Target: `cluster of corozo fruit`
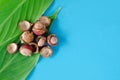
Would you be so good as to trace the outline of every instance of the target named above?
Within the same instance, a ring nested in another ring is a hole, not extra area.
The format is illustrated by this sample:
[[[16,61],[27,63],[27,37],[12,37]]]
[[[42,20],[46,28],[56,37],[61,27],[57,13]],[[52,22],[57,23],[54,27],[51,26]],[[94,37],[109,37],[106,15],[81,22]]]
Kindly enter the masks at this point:
[[[18,25],[19,29],[23,32],[22,33],[20,37],[20,40],[21,42],[19,46],[18,45],[17,43],[10,43],[7,47],[7,52],[10,54],[15,54],[18,49],[20,53],[24,56],[30,56],[36,53],[36,54],[39,53],[45,58],[46,58],[52,55],[53,52],[50,46],[55,46],[58,42],[58,40],[55,34],[49,34],[48,31],[48,27],[49,27],[51,23],[51,19],[46,16],[41,16],[43,17],[40,17],[38,21],[35,23],[31,23],[25,20],[22,21],[18,23]]]

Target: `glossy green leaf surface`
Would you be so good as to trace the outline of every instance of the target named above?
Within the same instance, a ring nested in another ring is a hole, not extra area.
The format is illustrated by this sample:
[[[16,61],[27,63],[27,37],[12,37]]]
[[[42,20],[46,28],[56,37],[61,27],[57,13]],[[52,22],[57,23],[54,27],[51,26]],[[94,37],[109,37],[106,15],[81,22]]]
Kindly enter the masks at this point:
[[[38,54],[33,55],[30,57],[26,57],[22,56],[19,52],[15,53],[17,54],[11,55],[6,52],[6,47],[9,43],[14,42],[19,42],[19,37],[21,33],[17,26],[19,21],[23,20],[27,20],[31,22],[35,22],[46,10],[49,7],[53,0],[1,0],[0,3],[0,5],[3,5],[0,8],[0,80],[25,80],[26,78],[37,63],[38,60],[40,55]],[[59,10],[49,17],[52,19],[52,22],[56,17]]]

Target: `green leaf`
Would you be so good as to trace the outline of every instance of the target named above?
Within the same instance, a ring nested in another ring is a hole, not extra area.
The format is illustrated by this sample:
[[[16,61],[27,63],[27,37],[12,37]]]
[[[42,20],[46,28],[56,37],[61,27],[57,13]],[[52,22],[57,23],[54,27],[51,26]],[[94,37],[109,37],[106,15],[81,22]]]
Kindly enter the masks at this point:
[[[17,26],[18,22],[22,20],[27,20],[31,22],[35,22],[38,18],[39,17],[43,14],[48,7],[49,7],[53,0],[21,0],[23,1],[19,0],[17,2],[17,0],[2,0],[1,2],[0,0],[0,4],[7,2],[6,3],[5,5],[10,5],[8,6],[4,6],[2,9],[0,6],[0,18],[1,16],[0,21],[0,43],[4,42],[10,38],[15,36],[21,33],[20,32],[20,31]],[[16,3],[16,6],[10,7],[10,8],[8,7],[13,5],[13,3],[14,3],[14,6]],[[15,2],[15,3],[13,2],[16,1]],[[6,32],[8,33],[5,33]]]
[[[17,54],[11,55],[6,52],[6,48],[7,44],[11,43],[12,42],[19,42],[19,35],[22,33],[19,30],[17,25],[19,21],[23,20],[27,20],[31,22],[35,22],[46,10],[50,5],[52,2],[52,0],[1,0],[0,2],[3,6],[0,7],[0,40],[0,80],[25,80],[28,75],[37,63],[38,60],[40,55],[38,54],[34,55],[30,57],[26,57],[22,56],[19,52],[15,53]],[[53,20],[52,21],[56,18],[57,14],[56,15],[52,14],[53,17],[49,17]]]

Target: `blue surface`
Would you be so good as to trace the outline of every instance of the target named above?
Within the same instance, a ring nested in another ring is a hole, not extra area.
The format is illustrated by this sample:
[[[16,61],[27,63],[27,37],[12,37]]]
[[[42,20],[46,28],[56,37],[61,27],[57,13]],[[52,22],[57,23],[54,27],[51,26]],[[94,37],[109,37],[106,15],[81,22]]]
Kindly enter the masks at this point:
[[[51,14],[54,10],[60,6],[62,7],[62,9],[57,19],[52,27],[51,32],[57,34],[57,35],[59,39],[59,43],[57,47],[54,47],[54,54],[51,58],[45,59],[41,58],[38,63],[38,64],[28,78],[28,80],[120,80],[120,0],[55,0],[55,1],[52,5],[47,12],[47,15]]]

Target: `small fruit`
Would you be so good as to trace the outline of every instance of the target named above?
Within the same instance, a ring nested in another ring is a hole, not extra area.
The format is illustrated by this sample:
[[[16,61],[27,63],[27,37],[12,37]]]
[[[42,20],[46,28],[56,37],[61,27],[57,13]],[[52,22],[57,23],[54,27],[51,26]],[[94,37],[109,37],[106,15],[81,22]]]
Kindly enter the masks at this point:
[[[32,29],[32,31],[33,31],[35,35],[40,36],[44,34],[45,34],[46,30],[47,29],[42,29],[40,30],[36,29]]]
[[[18,48],[18,47],[16,43],[12,43],[8,45],[7,48],[8,53],[12,54],[16,52]]]
[[[52,55],[52,49],[48,46],[43,47],[40,51],[40,54],[45,58],[46,58]]]
[[[23,32],[23,33],[20,38],[22,44],[23,43],[29,43],[33,41],[34,37],[33,32],[27,31]]]
[[[51,21],[51,19],[45,16],[43,16],[39,18],[39,21],[46,26],[46,27],[50,25]]]
[[[38,46],[41,47],[45,45],[46,43],[46,37],[42,36],[38,36],[36,41],[37,41]]]
[[[54,35],[56,34],[50,34],[47,38],[47,43],[52,46],[55,46],[58,42],[58,40],[56,36]]]
[[[33,49],[32,51],[35,53],[39,53],[38,52],[39,49],[37,44],[32,42],[33,43],[29,43],[29,45],[31,45]]]
[[[32,29],[32,30],[34,33],[35,34],[38,36],[40,36],[44,34],[46,31],[47,33],[47,30],[45,26],[40,22],[38,22],[40,21],[36,22]]]
[[[19,25],[19,29],[23,32],[29,30],[30,30],[32,24],[27,21],[24,20],[24,21],[19,22],[18,27]]]
[[[34,24],[33,28],[37,29],[41,29],[45,27],[45,25],[38,21]]]
[[[33,49],[32,46],[31,46],[27,44],[23,44],[20,48],[19,50],[22,55],[27,56],[31,56],[32,54]]]

